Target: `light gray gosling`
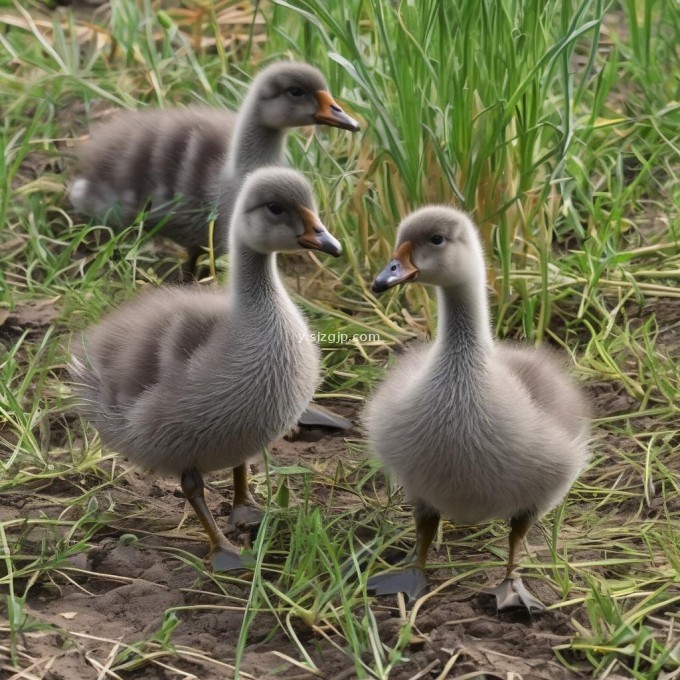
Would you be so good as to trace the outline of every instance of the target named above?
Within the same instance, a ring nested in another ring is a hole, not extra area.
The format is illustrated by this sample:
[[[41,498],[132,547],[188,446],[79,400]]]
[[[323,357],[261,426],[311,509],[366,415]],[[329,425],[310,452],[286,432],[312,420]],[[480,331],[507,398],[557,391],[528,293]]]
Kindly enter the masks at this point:
[[[543,604],[528,592],[516,570],[518,550],[530,527],[540,516],[560,502],[588,461],[588,414],[584,398],[550,350],[498,342],[492,337],[487,299],[484,256],[476,228],[466,214],[445,206],[419,209],[400,223],[393,259],[375,279],[372,289],[378,294],[398,284],[415,281],[437,287],[439,322],[435,342],[408,351],[391,370],[368,404],[365,419],[370,444],[399,481],[414,504],[416,543],[412,559],[416,566],[369,578],[369,589],[377,594],[404,592],[415,599],[428,587],[424,572],[426,556],[442,516],[461,524],[474,524],[497,518],[510,518],[509,555],[505,580],[493,590],[499,610],[521,606],[530,612],[544,609]]]
[[[71,203],[78,212],[105,221],[113,227],[126,227],[146,208],[144,227],[150,229],[163,221],[161,233],[187,248],[190,270],[195,269],[196,260],[209,242],[209,218],[216,208],[218,221],[213,235],[215,251],[220,254],[227,250],[230,218],[240,185],[246,174],[260,167],[285,164],[284,139],[288,128],[317,124],[357,131],[360,126],[340,108],[329,92],[324,77],[315,67],[302,63],[275,63],[264,69],[254,80],[239,112],[195,107],[176,109],[119,112],[112,120],[94,128],[90,139],[79,148],[80,176],[74,180],[70,193]]]
[[[319,380],[319,353],[303,317],[288,295],[277,274],[276,253],[312,248],[338,257],[342,247],[320,222],[309,183],[302,175],[288,168],[263,168],[247,177],[235,205],[230,236],[232,255],[228,289],[194,286],[154,288],[120,307],[91,329],[74,349],[70,370],[85,413],[99,432],[103,443],[145,469],[181,476],[181,487],[208,535],[214,570],[229,570],[244,566],[237,549],[220,531],[204,500],[203,472],[233,467],[234,497],[230,526],[251,526],[262,516],[247,488],[246,461],[292,427],[312,397]]]

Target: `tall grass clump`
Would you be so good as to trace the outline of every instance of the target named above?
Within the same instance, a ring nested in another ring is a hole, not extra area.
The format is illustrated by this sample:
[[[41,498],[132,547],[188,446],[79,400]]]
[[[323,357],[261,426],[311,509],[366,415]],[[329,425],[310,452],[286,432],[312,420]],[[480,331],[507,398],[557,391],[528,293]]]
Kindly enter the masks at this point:
[[[671,155],[660,137],[678,139],[671,120],[678,107],[667,103],[672,84],[662,76],[661,61],[648,59],[653,76],[650,82],[638,69],[629,73],[614,29],[602,23],[610,4],[594,0],[575,2],[483,2],[375,3],[362,0],[328,4],[314,0],[277,0],[270,21],[275,49],[296,49],[325,68],[332,80],[349,86],[348,97],[365,118],[368,134],[348,187],[353,191],[349,216],[360,247],[358,263],[374,271],[388,254],[396,223],[405,212],[427,202],[451,202],[472,213],[497,264],[490,277],[498,295],[498,330],[505,334],[520,325],[529,337],[542,337],[550,323],[555,287],[554,245],[578,246],[597,233],[597,243],[586,247],[585,258],[568,258],[567,271],[575,276],[577,289],[592,280],[593,265],[599,278],[622,264],[610,259],[598,267],[594,260],[602,258],[600,230],[610,252],[622,249],[625,226],[637,217],[631,209],[658,162],[668,164]],[[615,16],[631,22],[648,52],[665,50],[663,41],[651,40],[661,20],[648,2],[643,13],[634,2],[616,10]],[[645,158],[633,183],[623,170],[641,156],[640,137],[651,140],[657,158]],[[611,94],[622,89],[621,76],[630,76],[621,101],[630,103],[619,107]],[[639,110],[649,111],[650,97],[659,107],[658,112],[641,120]],[[517,269],[529,271],[529,276],[513,276]],[[305,21],[292,22],[291,10]],[[416,300],[424,293],[410,292]]]

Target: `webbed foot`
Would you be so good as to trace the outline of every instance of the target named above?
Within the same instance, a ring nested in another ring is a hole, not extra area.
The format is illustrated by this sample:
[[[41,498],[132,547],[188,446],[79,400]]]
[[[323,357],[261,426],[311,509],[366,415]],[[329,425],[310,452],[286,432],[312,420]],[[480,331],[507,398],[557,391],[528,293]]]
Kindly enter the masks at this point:
[[[248,569],[248,567],[241,557],[239,553],[234,550],[222,547],[218,547],[210,554],[212,569],[217,572]]]
[[[231,543],[224,535],[220,533],[211,540],[211,550],[209,554],[212,569],[217,572],[253,569],[252,558],[246,556],[242,556],[238,547]]]
[[[370,594],[378,596],[404,593],[407,597],[410,604],[427,592],[429,585],[425,572],[419,566],[412,566],[397,571],[387,572],[370,577],[367,582],[367,590]]]
[[[260,507],[254,503],[246,503],[234,506],[229,518],[226,529],[229,533],[238,530],[250,530],[258,528],[262,521],[264,514]]]
[[[520,577],[509,577],[488,592],[496,597],[497,609],[498,612],[504,611],[515,608],[524,608],[530,615],[543,611],[547,608],[526,589]]]
[[[351,421],[314,402],[310,402],[305,410],[298,420],[298,425],[308,427],[319,427],[331,429],[346,430],[352,429],[353,425]]]

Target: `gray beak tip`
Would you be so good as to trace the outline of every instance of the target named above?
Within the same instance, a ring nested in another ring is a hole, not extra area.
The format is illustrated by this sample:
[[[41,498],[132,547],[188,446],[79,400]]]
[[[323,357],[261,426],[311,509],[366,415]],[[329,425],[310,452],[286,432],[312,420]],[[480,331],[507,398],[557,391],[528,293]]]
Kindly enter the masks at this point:
[[[375,294],[379,294],[385,292],[389,287],[382,282],[375,278],[371,286],[371,291]]]
[[[396,259],[392,259],[386,266],[374,279],[371,289],[374,293],[381,293],[401,283],[407,283],[416,279],[418,275],[418,270],[412,267],[409,269],[405,269],[402,263]]]
[[[348,125],[347,129],[352,132],[357,132],[361,130],[359,123],[355,120],[350,118],[351,124],[348,120]]]
[[[343,250],[342,245],[336,238],[329,234],[328,233],[326,238],[322,240],[323,244],[323,250],[328,254],[334,257],[338,257],[342,254]]]

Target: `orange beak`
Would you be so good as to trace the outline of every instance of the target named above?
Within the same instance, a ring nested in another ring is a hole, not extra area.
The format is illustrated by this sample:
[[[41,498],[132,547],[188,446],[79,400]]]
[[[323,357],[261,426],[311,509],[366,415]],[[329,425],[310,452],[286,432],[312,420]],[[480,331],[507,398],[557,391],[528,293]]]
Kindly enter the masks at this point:
[[[417,278],[419,271],[412,261],[412,242],[406,241],[398,246],[393,255],[393,258],[381,272],[376,277],[372,285],[372,291],[375,293],[381,293],[398,284],[411,282]]]
[[[318,217],[313,211],[303,206],[298,207],[305,231],[298,238],[298,242],[303,248],[317,250],[321,251],[336,257],[342,253],[342,245],[327,230]]]
[[[342,109],[335,101],[329,92],[324,90],[319,90],[315,93],[318,104],[318,110],[313,119],[318,123],[355,132],[360,129],[358,122],[346,114]]]

